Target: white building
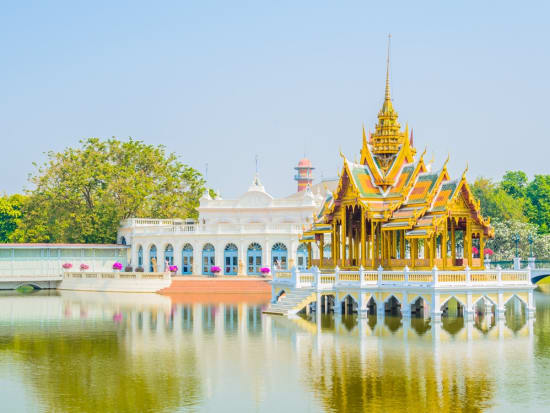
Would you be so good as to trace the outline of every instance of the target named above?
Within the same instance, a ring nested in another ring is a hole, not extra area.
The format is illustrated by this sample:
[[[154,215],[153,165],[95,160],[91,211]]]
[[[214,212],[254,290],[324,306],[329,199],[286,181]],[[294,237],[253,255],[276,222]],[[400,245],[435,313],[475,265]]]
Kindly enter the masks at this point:
[[[252,275],[259,274],[262,267],[272,267],[288,268],[294,265],[303,266],[307,264],[307,248],[299,243],[299,238],[304,226],[312,221],[313,215],[317,213],[326,197],[334,188],[336,181],[327,181],[284,198],[274,198],[265,190],[257,174],[248,190],[240,198],[228,200],[219,198],[211,199],[207,194],[200,199],[199,216],[198,221],[187,221],[183,219],[154,219],[134,218],[123,221],[118,234],[118,242],[132,246],[130,259],[131,265],[144,267],[145,271],[163,270],[167,262],[178,266],[178,274],[211,274],[211,266],[219,266],[224,275]],[[330,252],[330,244],[324,248]],[[318,255],[315,250],[312,255]]]

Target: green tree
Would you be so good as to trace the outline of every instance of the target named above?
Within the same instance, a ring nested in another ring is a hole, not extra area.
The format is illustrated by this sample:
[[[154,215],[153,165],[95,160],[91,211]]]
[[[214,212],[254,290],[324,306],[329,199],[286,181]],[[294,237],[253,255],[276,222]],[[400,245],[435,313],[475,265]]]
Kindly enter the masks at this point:
[[[507,171],[503,177],[500,183],[500,187],[508,194],[515,198],[525,198],[528,183],[528,179],[526,174],[522,171]]]
[[[530,204],[527,210],[527,214],[531,223],[538,225],[540,233],[550,233],[550,175],[535,175],[534,179],[527,185],[526,194]]]
[[[478,177],[471,187],[473,194],[481,203],[482,214],[486,217],[490,217],[494,220],[505,221],[512,220],[520,222],[526,222],[527,218],[524,213],[525,200],[522,198],[515,198],[488,178]]]
[[[3,243],[9,242],[12,235],[17,227],[22,214],[22,208],[26,198],[24,195],[19,194],[15,194],[10,196],[5,195],[0,197],[0,242]]]
[[[69,148],[59,153],[49,152],[47,162],[37,168],[37,172],[29,178],[34,187],[29,193],[29,199],[23,211],[25,218],[18,227],[12,238],[18,241],[41,242],[67,242],[106,243],[115,241],[120,220],[137,216],[161,218],[175,217],[196,218],[199,199],[205,189],[205,183],[198,171],[180,162],[174,153],[167,154],[163,146],[152,146],[136,140],[121,141],[114,138],[107,140],[91,138],[80,142],[81,146],[77,148]]]

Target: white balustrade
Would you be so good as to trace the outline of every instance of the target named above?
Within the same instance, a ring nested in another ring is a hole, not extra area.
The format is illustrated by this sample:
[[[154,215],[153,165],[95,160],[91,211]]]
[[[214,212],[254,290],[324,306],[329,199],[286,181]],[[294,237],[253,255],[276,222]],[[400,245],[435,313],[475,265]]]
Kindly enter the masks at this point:
[[[439,288],[499,286],[513,285],[524,286],[531,286],[531,280],[530,271],[514,270],[507,271],[499,270],[472,271],[468,268],[457,271],[439,271],[436,267],[431,271],[412,271],[407,268],[400,271],[384,271],[381,267],[377,271],[360,269],[356,271],[341,270],[337,267],[333,270],[320,270],[316,266],[306,271],[295,268],[291,270],[274,270],[273,275],[273,283],[280,284],[288,284],[298,288],[334,289],[340,287],[351,287],[360,288],[388,286],[398,286],[420,288]]]

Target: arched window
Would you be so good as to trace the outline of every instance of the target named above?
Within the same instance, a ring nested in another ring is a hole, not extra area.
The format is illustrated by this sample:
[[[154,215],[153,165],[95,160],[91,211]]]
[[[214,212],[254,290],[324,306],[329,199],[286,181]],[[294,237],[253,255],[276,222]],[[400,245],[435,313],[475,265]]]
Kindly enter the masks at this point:
[[[238,249],[236,245],[232,243],[226,245],[224,252],[224,273],[228,275],[236,275],[238,270]]]
[[[122,245],[126,245],[127,244],[126,242],[126,238],[123,236],[122,235],[120,242]]]
[[[249,245],[247,252],[247,273],[250,275],[256,275],[260,274],[260,270],[262,263],[262,250],[261,246],[257,243],[253,243]]]
[[[149,255],[149,271],[152,272],[157,272],[158,270],[157,255],[157,249],[155,245],[150,246]]]
[[[297,267],[301,269],[305,269],[309,267],[309,262],[308,251],[307,246],[303,243],[301,244],[300,244],[297,250]]]
[[[282,243],[278,242],[273,245],[272,250],[272,269],[287,269],[287,264],[288,254],[286,245]]]
[[[165,263],[162,263],[166,266],[170,266],[174,264],[174,255],[173,246],[170,244],[168,244],[165,248]],[[164,268],[164,271],[168,271],[169,270],[168,268]]]
[[[181,273],[184,274],[192,274],[193,268],[192,270],[193,260],[193,247],[188,243],[186,244],[185,244],[182,250],[182,266]]]
[[[138,253],[138,261],[137,265],[140,267],[144,266],[143,265],[143,247],[141,246],[139,246]]]
[[[202,252],[202,274],[208,275],[212,274],[211,267],[215,265],[215,250],[213,245],[209,243],[204,245]]]

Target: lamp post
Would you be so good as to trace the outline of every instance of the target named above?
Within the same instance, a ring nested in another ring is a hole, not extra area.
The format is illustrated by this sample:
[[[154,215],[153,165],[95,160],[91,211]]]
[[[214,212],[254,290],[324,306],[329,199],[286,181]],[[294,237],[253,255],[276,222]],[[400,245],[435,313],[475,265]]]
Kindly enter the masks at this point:
[[[530,256],[532,259],[533,255],[533,239],[531,234],[529,234],[528,239],[529,244],[530,248]]]
[[[515,243],[515,257],[518,258],[518,246],[520,239],[520,238],[519,234],[516,234],[514,239]]]

